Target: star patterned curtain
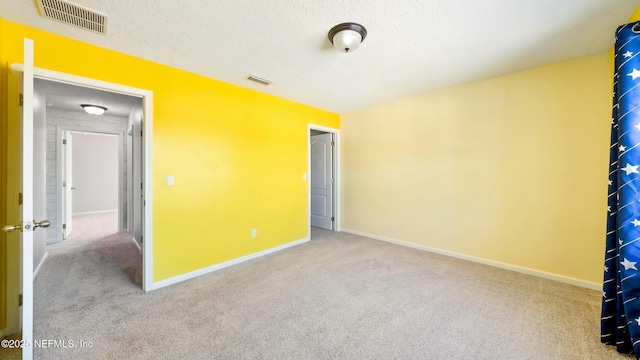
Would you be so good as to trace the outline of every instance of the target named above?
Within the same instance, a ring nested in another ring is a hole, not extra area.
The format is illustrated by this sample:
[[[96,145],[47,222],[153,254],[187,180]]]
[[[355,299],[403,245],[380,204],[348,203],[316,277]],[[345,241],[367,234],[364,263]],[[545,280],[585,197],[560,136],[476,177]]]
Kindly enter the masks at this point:
[[[635,354],[640,360],[640,171],[640,22],[619,26],[616,34],[613,109],[611,137],[606,244],[601,323],[601,339],[603,343],[615,346],[619,352]]]

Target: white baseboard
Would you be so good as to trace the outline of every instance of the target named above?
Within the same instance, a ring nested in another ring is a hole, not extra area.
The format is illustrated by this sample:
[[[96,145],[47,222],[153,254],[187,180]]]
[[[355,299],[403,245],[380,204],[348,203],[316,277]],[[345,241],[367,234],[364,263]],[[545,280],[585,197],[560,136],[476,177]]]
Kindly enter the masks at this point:
[[[308,242],[311,238],[307,237],[302,239],[298,240],[265,250],[238,258],[222,263],[198,270],[157,282],[153,283],[152,290],[154,290],[171,285],[184,281],[238,264],[261,257],[266,255]]]
[[[34,282],[36,278],[43,266],[45,262],[48,258],[48,253],[45,253],[40,262],[34,271],[33,276],[33,277]]]
[[[513,271],[543,278],[561,282],[577,286],[595,290],[602,290],[602,284],[590,282],[574,278],[532,269],[495,261],[444,250],[385,237],[366,233],[354,230],[342,228],[342,231],[348,233],[386,242],[430,252],[452,257]]]
[[[133,237],[131,238],[136,247],[140,253],[141,255],[142,253],[142,249],[140,245],[137,240]]]
[[[75,212],[71,214],[73,215],[77,215],[92,214],[107,213],[114,212],[118,212],[118,209],[112,209],[108,210],[91,211],[81,212]]]

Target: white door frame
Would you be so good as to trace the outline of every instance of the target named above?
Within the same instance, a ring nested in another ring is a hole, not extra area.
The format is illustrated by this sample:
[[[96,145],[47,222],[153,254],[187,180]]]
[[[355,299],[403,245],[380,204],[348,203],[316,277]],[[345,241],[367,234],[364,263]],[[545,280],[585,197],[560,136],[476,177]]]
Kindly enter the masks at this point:
[[[143,259],[142,274],[142,287],[144,291],[149,291],[153,290],[153,257],[152,210],[153,207],[152,190],[151,167],[153,118],[153,91],[98,80],[49,70],[35,67],[34,70],[34,78],[36,78],[106,91],[142,98],[144,118],[143,129],[143,155],[142,180],[144,185],[143,194],[144,201],[143,238],[144,239],[142,255]]]
[[[113,130],[103,130],[99,129],[93,130],[84,130],[77,127],[65,125],[56,125],[56,177],[60,182],[64,179],[63,169],[63,165],[66,161],[63,156],[64,150],[64,146],[62,141],[65,133],[94,134],[104,134],[118,136],[118,232],[122,232],[127,230],[122,220],[122,213],[124,209],[123,203],[128,201],[125,197],[123,180],[124,174],[124,163],[127,155],[122,150],[124,141],[126,141],[125,132],[120,132]],[[65,223],[65,217],[64,210],[66,201],[63,187],[61,182],[56,190],[56,211],[58,215],[56,224],[57,226],[56,241],[60,241],[64,240],[62,225]]]
[[[64,204],[66,201],[64,197],[64,190],[62,185],[63,175],[63,162],[65,162],[63,155],[63,136],[65,132],[70,133],[80,133],[101,134],[114,135],[118,137],[118,231],[121,232],[128,230],[125,226],[121,215],[124,210],[123,202],[128,204],[128,200],[125,195],[123,179],[125,170],[124,165],[127,155],[123,151],[123,146],[126,141],[126,132],[119,132],[114,130],[97,128],[93,130],[85,130],[76,126],[68,125],[56,125],[56,169],[57,187],[56,196],[57,228],[56,241],[63,241],[62,228],[65,221]]]
[[[310,176],[311,172],[311,131],[314,130],[325,132],[333,134],[333,141],[335,142],[333,154],[333,172],[334,176],[333,197],[333,202],[335,222],[332,230],[337,232],[341,231],[340,218],[340,137],[340,130],[335,128],[312,124],[308,124],[307,134],[308,152],[308,169],[305,178],[307,179],[308,191],[308,210],[307,217],[308,239],[311,235],[311,180]]]
[[[72,192],[73,188],[72,151],[72,137],[69,131],[60,129],[60,127],[56,126],[56,143],[57,147],[56,156],[56,217],[57,221],[56,228],[56,241],[66,240],[72,231],[72,219],[73,197]],[[68,200],[71,196],[71,201]]]

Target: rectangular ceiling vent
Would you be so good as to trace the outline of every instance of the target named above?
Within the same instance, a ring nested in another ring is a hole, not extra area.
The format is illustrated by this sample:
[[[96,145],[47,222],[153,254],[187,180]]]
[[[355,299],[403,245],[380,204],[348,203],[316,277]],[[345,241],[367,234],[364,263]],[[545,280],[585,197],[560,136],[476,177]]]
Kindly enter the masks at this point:
[[[42,16],[91,31],[106,35],[107,16],[92,10],[64,0],[36,0],[39,11]]]
[[[246,78],[249,80],[259,83],[263,85],[268,85],[272,84],[272,81],[262,78],[252,75],[250,75]]]

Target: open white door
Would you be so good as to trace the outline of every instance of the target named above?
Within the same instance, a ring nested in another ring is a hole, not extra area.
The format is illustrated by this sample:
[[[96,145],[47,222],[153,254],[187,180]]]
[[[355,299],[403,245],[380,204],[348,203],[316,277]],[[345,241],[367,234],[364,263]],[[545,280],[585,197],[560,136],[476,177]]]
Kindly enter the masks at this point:
[[[19,224],[4,225],[3,232],[20,231],[21,255],[21,279],[22,301],[21,313],[22,329],[22,339],[25,346],[22,350],[22,359],[33,359],[33,353],[33,264],[34,260],[33,245],[33,232],[38,226],[46,227],[51,223],[45,220],[39,223],[34,221],[34,185],[33,178],[34,170],[33,111],[34,85],[33,74],[34,50],[33,40],[24,38],[24,57],[22,90],[23,96],[21,134],[21,182],[22,204],[20,208],[20,216],[22,220]]]
[[[73,191],[75,188],[73,187],[72,166],[73,163],[72,158],[72,134],[68,131],[63,131],[62,150],[62,164],[63,182],[62,180],[63,192],[62,206],[63,212],[63,239],[67,239],[70,235],[72,230],[72,217]]]
[[[33,74],[34,60],[34,45],[32,39],[24,39],[23,80],[22,135],[21,184],[23,199],[21,214],[22,223],[21,250],[22,294],[23,298],[22,309],[22,339],[27,344],[33,344],[33,232],[34,228],[33,219],[33,130],[33,106],[34,84]],[[25,346],[23,350],[23,359],[33,359],[33,347]]]
[[[334,217],[333,211],[333,136],[330,132],[311,136],[311,189],[310,187],[311,209],[310,220],[311,226],[318,227],[329,230],[333,230]]]

